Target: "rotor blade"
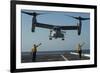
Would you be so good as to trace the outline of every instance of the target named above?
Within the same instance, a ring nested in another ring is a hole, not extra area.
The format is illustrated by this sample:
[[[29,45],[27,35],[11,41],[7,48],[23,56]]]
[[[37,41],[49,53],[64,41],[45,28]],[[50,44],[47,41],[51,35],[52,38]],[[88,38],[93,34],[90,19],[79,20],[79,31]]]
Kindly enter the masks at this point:
[[[28,12],[22,11],[22,13],[23,13],[34,16],[35,14],[36,16],[39,15],[48,14],[46,13],[38,13],[34,11],[35,12]]]
[[[81,20],[89,20],[91,18],[82,18],[81,16]]]
[[[79,19],[79,17],[72,16],[68,15],[65,15],[76,19]]]
[[[33,13],[22,11],[21,12],[29,15],[33,15]]]
[[[40,15],[46,14],[48,13],[37,13],[35,14]]]
[[[91,18],[84,18],[80,16],[75,17],[75,16],[66,15],[68,16],[78,20],[89,20]]]
[[[36,14],[37,15],[48,14],[48,13],[36,11],[34,10],[33,10],[30,12],[34,14],[32,15]]]

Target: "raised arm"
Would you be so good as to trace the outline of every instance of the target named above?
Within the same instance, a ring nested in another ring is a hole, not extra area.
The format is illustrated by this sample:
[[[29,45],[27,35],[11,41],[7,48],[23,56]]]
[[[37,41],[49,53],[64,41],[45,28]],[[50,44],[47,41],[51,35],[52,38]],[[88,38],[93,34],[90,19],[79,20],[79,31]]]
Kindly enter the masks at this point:
[[[84,41],[83,44],[79,45],[82,47],[85,43]]]
[[[41,43],[36,46],[37,47],[38,47],[43,44]]]

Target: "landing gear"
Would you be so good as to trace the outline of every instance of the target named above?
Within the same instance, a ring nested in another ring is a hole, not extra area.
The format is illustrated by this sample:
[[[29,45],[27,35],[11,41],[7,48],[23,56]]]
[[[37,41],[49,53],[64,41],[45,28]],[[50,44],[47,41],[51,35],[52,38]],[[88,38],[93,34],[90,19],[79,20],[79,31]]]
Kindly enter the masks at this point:
[[[62,36],[62,40],[66,40],[63,38],[65,38],[63,33]]]
[[[35,29],[31,28],[33,29],[30,31],[35,32]]]
[[[52,38],[49,38],[49,40],[52,40]]]
[[[63,37],[62,40],[65,40]]]

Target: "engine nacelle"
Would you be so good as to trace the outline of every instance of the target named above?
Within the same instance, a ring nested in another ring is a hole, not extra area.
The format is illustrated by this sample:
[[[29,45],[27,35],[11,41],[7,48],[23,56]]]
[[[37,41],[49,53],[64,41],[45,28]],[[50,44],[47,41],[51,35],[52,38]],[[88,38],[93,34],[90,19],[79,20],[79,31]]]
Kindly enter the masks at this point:
[[[32,28],[31,31],[34,32],[35,32],[35,28],[36,24],[32,24]]]
[[[82,28],[81,24],[78,24],[77,22],[78,31],[78,35],[82,34],[81,33],[81,26]]]

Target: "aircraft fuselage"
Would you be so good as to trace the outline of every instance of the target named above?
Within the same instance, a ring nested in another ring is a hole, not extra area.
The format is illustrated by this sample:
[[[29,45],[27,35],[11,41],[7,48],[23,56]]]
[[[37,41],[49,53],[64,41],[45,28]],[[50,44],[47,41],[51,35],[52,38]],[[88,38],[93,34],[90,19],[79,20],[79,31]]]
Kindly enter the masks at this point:
[[[64,39],[64,33],[59,29],[52,29],[50,32],[50,33],[49,39],[52,40],[52,38],[58,39],[56,38],[62,38],[63,41]]]

